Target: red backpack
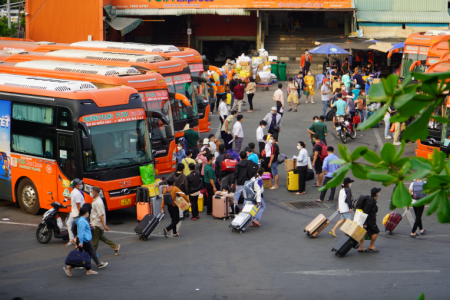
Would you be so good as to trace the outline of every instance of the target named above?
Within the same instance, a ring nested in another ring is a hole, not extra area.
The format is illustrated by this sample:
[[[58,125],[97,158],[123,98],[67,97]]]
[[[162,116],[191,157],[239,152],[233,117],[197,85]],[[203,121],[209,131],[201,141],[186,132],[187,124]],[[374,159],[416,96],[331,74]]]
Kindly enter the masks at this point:
[[[320,142],[316,144],[321,146],[321,152],[319,156],[321,160],[321,161],[325,161],[323,160],[328,156],[327,147],[324,143]]]
[[[238,160],[234,159],[230,159],[228,158],[228,154],[226,154],[225,159],[222,161],[221,168],[222,171],[230,172],[234,172],[235,171],[235,167],[238,162]]]

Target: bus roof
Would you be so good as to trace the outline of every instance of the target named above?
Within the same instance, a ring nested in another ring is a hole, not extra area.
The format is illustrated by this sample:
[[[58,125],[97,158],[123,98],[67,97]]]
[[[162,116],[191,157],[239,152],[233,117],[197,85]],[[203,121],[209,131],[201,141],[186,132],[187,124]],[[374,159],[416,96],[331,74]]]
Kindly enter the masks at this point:
[[[405,42],[405,46],[408,45],[413,45],[430,46],[436,43],[441,41],[445,41],[450,39],[450,31],[444,31],[448,34],[442,35],[443,34],[440,35],[426,34],[430,32],[426,32],[414,33],[408,36]]]
[[[73,47],[92,48],[106,49],[115,50],[128,50],[136,52],[152,52],[156,53],[161,52],[179,52],[180,50],[176,47],[172,45],[157,45],[137,43],[114,42],[104,41],[84,41],[80,42],[76,42],[69,45]]]
[[[51,98],[61,98],[73,100],[85,100],[89,99],[94,101],[100,107],[104,107],[129,104],[130,96],[138,92],[130,87],[122,86],[102,88],[98,88],[90,82],[51,78],[38,76],[28,76],[0,73],[0,93],[23,94],[28,95],[34,99],[41,97],[50,100],[54,100]]]

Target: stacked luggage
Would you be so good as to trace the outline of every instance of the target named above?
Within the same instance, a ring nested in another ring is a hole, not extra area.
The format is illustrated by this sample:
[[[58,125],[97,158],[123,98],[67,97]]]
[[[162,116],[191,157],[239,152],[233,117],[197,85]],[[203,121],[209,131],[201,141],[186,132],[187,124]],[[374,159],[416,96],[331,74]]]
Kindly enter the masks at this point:
[[[361,226],[354,222],[349,219],[348,218],[341,227],[341,231],[345,232],[345,236],[340,239],[333,247],[331,250],[332,252],[334,251],[336,256],[343,258],[352,248],[357,249],[359,246],[359,242],[363,239],[366,234],[366,230],[364,230]]]
[[[323,214],[319,214],[312,222],[308,224],[304,230],[304,231],[310,238],[314,238],[329,225],[330,221],[338,214],[337,210],[330,218],[326,218]]]
[[[234,219],[229,226],[232,230],[232,231],[236,231],[240,233],[241,234],[247,229],[252,222],[253,217],[257,214],[258,210],[258,209],[255,205],[251,204],[246,204],[242,210]]]

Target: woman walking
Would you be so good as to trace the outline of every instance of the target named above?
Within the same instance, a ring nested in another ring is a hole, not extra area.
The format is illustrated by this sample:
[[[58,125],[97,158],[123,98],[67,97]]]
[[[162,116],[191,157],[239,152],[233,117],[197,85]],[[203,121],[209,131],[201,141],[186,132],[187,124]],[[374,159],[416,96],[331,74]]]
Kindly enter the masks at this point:
[[[314,86],[315,80],[313,75],[312,77],[312,73],[309,69],[307,75],[304,79],[306,86],[304,94],[306,95],[306,102],[304,103],[308,103],[309,99],[309,96],[311,96],[311,103],[314,104],[313,97],[315,93],[314,90]]]
[[[171,229],[173,232],[173,236],[175,237],[180,235],[177,232],[177,225],[180,219],[180,211],[178,207],[175,203],[175,199],[178,197],[182,197],[189,203],[188,197],[178,188],[174,184],[175,182],[173,178],[168,178],[167,181],[168,186],[164,188],[163,195],[168,192],[172,198],[172,205],[168,205],[168,211],[171,218],[171,223],[168,227],[164,228],[164,233],[166,238],[168,237],[168,233]],[[164,214],[164,210],[165,202],[163,197],[161,208],[161,214]]]
[[[297,158],[297,172],[299,176],[299,189],[296,195],[302,195],[306,193],[305,191],[306,179],[308,167],[308,151],[306,150],[306,146],[304,142],[303,141],[299,141],[297,147],[299,150],[299,154]]]
[[[427,231],[423,229],[422,221],[422,217],[424,210],[424,204],[423,206],[415,207],[413,206],[414,211],[415,215],[415,221],[410,235],[413,239],[414,238],[420,235],[416,233],[418,227],[420,230],[420,234],[425,234],[426,232]],[[415,181],[410,185],[409,190],[413,200],[412,201],[413,205],[415,203],[425,196],[423,192],[423,181],[419,178],[420,179],[415,179]]]
[[[231,109],[232,111],[236,111],[236,110],[240,113],[241,111],[241,107],[243,102],[245,90],[244,86],[242,83],[241,79],[239,79],[237,84],[234,90],[235,101],[232,108]]]
[[[254,79],[252,78],[254,77],[250,77],[250,81],[246,88],[245,89],[246,94],[247,92],[248,103],[249,101],[250,109],[246,112],[253,112],[253,98],[255,94],[256,90],[256,84]]]
[[[335,237],[337,237],[336,236],[335,232],[340,225],[344,223],[346,219],[351,219],[351,215],[353,207],[352,204],[352,192],[350,188],[351,184],[351,183],[355,181],[353,180],[348,177],[347,176],[344,180],[339,193],[338,200],[338,210],[340,214],[341,219],[338,221],[334,227],[329,233]]]

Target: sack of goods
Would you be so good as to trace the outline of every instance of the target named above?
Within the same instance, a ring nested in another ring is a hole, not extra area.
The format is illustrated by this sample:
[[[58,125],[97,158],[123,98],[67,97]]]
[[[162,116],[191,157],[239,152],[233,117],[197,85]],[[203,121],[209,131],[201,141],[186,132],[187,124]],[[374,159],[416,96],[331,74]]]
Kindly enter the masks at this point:
[[[252,61],[252,59],[251,58],[247,56],[244,53],[236,59],[237,63],[241,66],[250,66]]]

